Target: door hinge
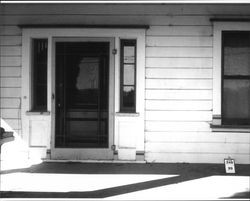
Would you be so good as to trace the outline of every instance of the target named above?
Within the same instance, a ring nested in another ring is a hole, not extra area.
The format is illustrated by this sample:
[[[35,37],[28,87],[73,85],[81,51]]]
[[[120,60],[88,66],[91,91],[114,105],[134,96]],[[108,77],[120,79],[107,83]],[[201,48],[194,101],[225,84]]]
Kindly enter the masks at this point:
[[[116,55],[117,53],[117,49],[113,49],[112,52],[113,55]]]

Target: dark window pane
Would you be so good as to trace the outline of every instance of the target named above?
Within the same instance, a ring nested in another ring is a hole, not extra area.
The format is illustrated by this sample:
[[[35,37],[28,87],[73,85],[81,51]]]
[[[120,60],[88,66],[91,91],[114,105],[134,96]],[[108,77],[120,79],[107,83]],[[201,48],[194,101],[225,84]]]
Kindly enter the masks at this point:
[[[135,83],[135,69],[134,65],[124,65],[124,76],[123,74],[124,85],[134,85]]]
[[[237,118],[240,121],[245,119],[246,120],[250,121],[250,80],[234,80],[226,79],[228,80],[224,80],[224,84],[223,105],[223,116],[225,120],[228,119],[235,119],[235,124],[240,124],[240,122],[237,122]]]
[[[250,32],[239,32],[241,33],[234,32],[230,32],[228,33],[224,33],[224,75],[250,75]]]
[[[136,91],[135,93],[136,85],[136,40],[121,40],[121,63],[120,68],[121,66],[120,73],[121,71],[120,80],[120,111],[123,112],[135,112],[136,110],[135,106],[136,104]]]
[[[33,55],[32,62],[33,60],[32,67],[32,73],[33,71],[32,79],[32,83],[33,91],[32,95],[33,99],[33,105],[32,110],[37,111],[43,111],[47,110],[47,39],[34,39],[33,42]]]
[[[127,86],[123,88],[123,106],[126,108],[131,108],[135,107],[135,92],[134,87]]]
[[[222,77],[223,81],[222,102],[222,123],[228,125],[250,125],[250,61],[250,31],[236,31],[232,32],[228,31],[223,33],[222,37],[223,45],[223,73]]]

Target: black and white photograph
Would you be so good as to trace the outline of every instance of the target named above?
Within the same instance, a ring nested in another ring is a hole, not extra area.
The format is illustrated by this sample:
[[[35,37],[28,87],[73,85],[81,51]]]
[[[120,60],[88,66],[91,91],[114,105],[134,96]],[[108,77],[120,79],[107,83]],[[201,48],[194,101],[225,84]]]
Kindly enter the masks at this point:
[[[0,0],[0,201],[24,200],[28,201],[115,200],[250,200],[250,0],[71,0]]]

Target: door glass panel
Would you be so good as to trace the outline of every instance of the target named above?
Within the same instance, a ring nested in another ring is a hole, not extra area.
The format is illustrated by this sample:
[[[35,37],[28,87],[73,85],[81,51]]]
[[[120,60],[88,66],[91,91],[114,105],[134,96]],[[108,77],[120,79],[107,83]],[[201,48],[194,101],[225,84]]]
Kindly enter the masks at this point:
[[[108,69],[109,47],[109,43],[103,42],[58,42],[56,45],[56,95],[56,147],[66,147],[93,148],[108,147]]]

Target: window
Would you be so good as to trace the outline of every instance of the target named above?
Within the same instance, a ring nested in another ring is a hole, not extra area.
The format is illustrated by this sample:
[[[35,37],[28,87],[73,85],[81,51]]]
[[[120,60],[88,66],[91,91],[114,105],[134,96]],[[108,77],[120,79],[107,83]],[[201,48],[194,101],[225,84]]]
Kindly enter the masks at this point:
[[[222,31],[222,98],[222,125],[250,125],[250,31]]]
[[[32,44],[32,53],[33,51],[32,60],[32,111],[46,111],[47,109],[47,54],[48,40],[46,39],[33,39]]]
[[[120,41],[121,53],[121,58],[120,65],[121,63],[120,74],[120,111],[123,112],[129,112],[133,113],[136,112],[136,40],[122,40]]]
[[[209,20],[213,21],[213,57],[212,61],[213,73],[213,86],[212,107],[213,117],[211,127],[213,132],[238,132],[242,133],[246,132],[250,132],[250,22],[238,18],[236,19],[213,18]]]

